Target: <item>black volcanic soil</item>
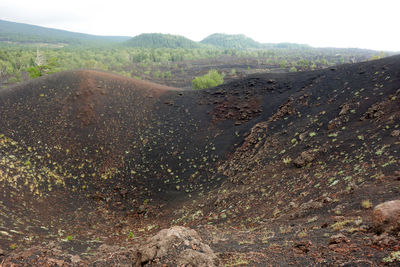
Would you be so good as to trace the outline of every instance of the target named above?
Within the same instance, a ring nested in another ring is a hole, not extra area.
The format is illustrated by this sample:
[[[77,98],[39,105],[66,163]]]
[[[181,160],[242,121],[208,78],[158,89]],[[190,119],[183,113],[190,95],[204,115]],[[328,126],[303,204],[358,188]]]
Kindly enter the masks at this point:
[[[255,74],[219,87],[202,91],[186,91],[94,71],[74,71],[55,74],[0,91],[0,255],[0,262],[6,266],[25,265],[92,265],[100,256],[111,265],[117,264],[111,256],[97,253],[102,243],[127,248],[172,225],[182,225],[195,229],[218,255],[221,266],[260,265],[314,265],[373,266],[384,264],[400,246],[399,236],[393,235],[381,243],[371,224],[371,207],[385,201],[399,198],[400,92],[400,56],[378,60],[310,72],[278,74]],[[332,242],[332,237],[340,233],[346,237],[344,242]]]

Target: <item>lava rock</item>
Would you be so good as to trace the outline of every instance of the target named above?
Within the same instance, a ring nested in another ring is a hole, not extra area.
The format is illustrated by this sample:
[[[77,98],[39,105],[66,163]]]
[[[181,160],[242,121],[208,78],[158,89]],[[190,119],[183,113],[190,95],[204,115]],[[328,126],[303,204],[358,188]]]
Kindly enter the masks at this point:
[[[381,233],[384,232],[390,232],[396,230],[400,228],[400,200],[393,200],[382,203],[378,205],[374,208],[372,217],[374,226],[377,232]]]
[[[372,240],[372,244],[381,247],[389,247],[394,246],[397,242],[395,238],[391,236],[388,235],[388,233],[384,233],[380,235],[377,235],[373,236]]]
[[[164,229],[154,236],[149,239],[145,245],[141,246],[137,254],[139,256],[136,264],[141,264],[156,261],[168,262],[176,266],[186,266],[189,264],[192,266],[218,266],[217,257],[209,246],[201,242],[201,239],[197,232],[194,230],[179,226],[175,226],[168,229]]]
[[[350,105],[346,103],[341,107],[341,110],[339,114],[339,116],[343,116],[347,114],[348,113],[350,109]]]
[[[349,239],[344,235],[340,233],[341,234],[334,235],[330,237],[329,244],[334,244],[345,243],[349,243]]]
[[[394,130],[391,132],[391,136],[393,137],[397,137],[400,136],[400,130]]]
[[[307,151],[303,151],[297,158],[293,160],[293,164],[297,167],[300,168],[305,166],[310,163],[315,159],[316,155],[316,154],[313,150],[309,150]]]
[[[142,214],[146,213],[147,209],[145,205],[140,205],[137,211],[138,214]]]

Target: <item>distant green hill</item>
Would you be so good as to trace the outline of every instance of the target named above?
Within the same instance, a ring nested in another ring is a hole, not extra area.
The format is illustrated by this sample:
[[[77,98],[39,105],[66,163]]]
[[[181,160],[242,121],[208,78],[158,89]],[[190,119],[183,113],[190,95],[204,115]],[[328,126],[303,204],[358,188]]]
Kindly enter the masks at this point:
[[[99,36],[68,31],[49,28],[27,24],[0,20],[0,42],[9,42],[25,44],[34,43],[63,43],[73,45],[102,44],[120,43],[129,39],[131,37],[115,36]]]
[[[206,44],[212,45],[220,48],[231,49],[247,49],[262,48],[262,44],[261,44],[246,36],[242,34],[232,35],[217,33],[209,36],[202,40],[201,43]]]
[[[312,47],[306,44],[288,43],[263,43],[262,46],[262,48],[267,49],[279,48],[284,49],[307,49],[312,48]]]
[[[233,35],[217,33],[211,35],[207,37],[200,42],[193,41],[183,36],[157,33],[151,33],[141,34],[135,37],[119,36],[100,36],[74,32],[21,23],[0,20],[0,45],[16,44],[29,45],[40,43],[55,45],[62,44],[84,46],[98,46],[114,44],[119,44],[131,47],[158,48],[182,48],[186,49],[197,48],[215,48],[244,50],[259,49],[317,49],[305,44],[289,43],[260,43],[242,34],[237,34]]]
[[[205,47],[201,44],[187,38],[182,36],[176,35],[156,33],[145,33],[134,37],[131,39],[125,42],[125,45],[133,47],[159,48],[198,48]]]
[[[242,34],[231,35],[225,34],[217,33],[209,36],[202,40],[201,43],[206,44],[212,45],[216,47],[227,49],[239,49],[243,50],[250,49],[300,49],[311,48],[311,46],[303,44],[291,43],[260,43]]]

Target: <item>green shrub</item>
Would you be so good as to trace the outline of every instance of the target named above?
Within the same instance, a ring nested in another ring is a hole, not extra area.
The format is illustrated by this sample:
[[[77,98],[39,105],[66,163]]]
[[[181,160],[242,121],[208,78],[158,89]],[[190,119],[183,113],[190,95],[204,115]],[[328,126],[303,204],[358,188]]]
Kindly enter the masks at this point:
[[[192,84],[194,89],[203,89],[208,88],[215,87],[223,83],[224,81],[224,74],[220,74],[217,70],[213,69],[211,69],[208,73],[202,76],[196,77],[193,79]]]
[[[37,78],[46,74],[50,74],[55,72],[53,67],[49,65],[42,65],[40,66],[29,67],[27,70],[31,79]]]
[[[28,72],[31,79],[32,79],[42,76],[40,69],[37,67],[31,67],[27,69]]]
[[[363,200],[361,203],[362,208],[366,209],[370,209],[372,206],[372,202],[369,200]]]

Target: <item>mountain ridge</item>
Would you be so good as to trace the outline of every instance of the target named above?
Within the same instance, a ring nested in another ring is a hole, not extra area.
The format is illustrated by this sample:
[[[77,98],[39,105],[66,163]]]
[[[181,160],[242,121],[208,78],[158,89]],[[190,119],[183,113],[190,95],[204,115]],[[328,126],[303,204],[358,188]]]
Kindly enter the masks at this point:
[[[106,36],[94,35],[51,28],[29,24],[0,20],[0,41],[7,42],[11,42],[30,43],[34,42],[55,43],[63,43],[79,45],[90,44],[94,44],[99,41],[108,44],[119,43],[130,38],[125,36]]]
[[[307,44],[287,43],[261,43],[243,34],[232,34],[214,33],[197,42],[180,35],[167,34],[161,33],[143,33],[133,37],[125,36],[106,36],[94,35],[51,28],[24,23],[14,22],[4,20],[0,20],[0,44],[35,44],[40,43],[62,45],[88,45],[92,46],[111,45],[117,45],[139,47],[158,48],[183,48],[187,49],[198,48],[239,49],[239,50],[256,49],[330,49],[326,48],[313,47]],[[373,50],[369,49],[353,48],[336,48],[339,49]]]
[[[184,49],[200,48],[205,47],[197,42],[191,40],[183,36],[177,35],[157,33],[143,33],[136,36],[124,42],[124,45],[133,47],[156,48],[186,48]]]

